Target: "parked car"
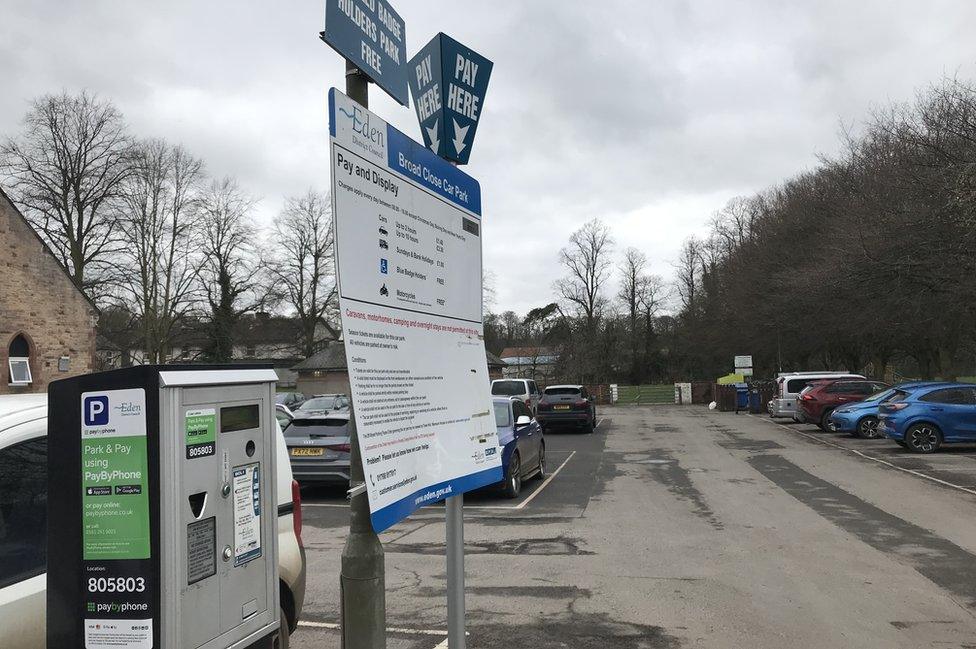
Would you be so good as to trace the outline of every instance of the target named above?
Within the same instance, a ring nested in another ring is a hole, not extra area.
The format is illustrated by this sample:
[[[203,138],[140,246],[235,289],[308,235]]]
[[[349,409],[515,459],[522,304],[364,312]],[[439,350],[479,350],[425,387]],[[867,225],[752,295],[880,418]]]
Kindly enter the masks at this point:
[[[298,408],[306,399],[305,395],[299,392],[280,392],[275,395],[275,400],[276,404],[280,404],[288,407],[289,409],[294,410]]]
[[[293,410],[293,414],[297,417],[302,417],[314,415],[328,414],[334,412],[349,412],[349,400],[347,396],[343,394],[322,394],[314,396],[306,401],[298,408]]]
[[[933,453],[945,443],[976,442],[976,385],[963,383],[930,383],[904,389],[898,389],[897,393],[879,406],[879,427],[885,436],[911,451],[919,453]]]
[[[277,403],[276,406],[276,418],[280,427],[284,431],[290,423],[294,416],[291,410],[283,404]]]
[[[47,396],[42,394],[0,396],[0,646],[4,649],[41,649],[46,646],[46,586],[47,450]],[[278,504],[278,539],[282,626],[293,634],[300,618],[305,594],[306,571],[305,554],[301,538],[301,504],[298,483],[293,480],[283,437],[279,431],[277,476]]]
[[[491,388],[491,396],[515,397],[519,398],[529,409],[534,417],[538,413],[538,405],[541,397],[539,389],[535,381],[530,379],[497,379],[492,381]]]
[[[496,397],[492,399],[495,419],[505,472],[503,481],[496,485],[508,498],[516,498],[520,494],[523,482],[535,476],[543,479],[546,475],[544,431],[537,421],[533,419],[525,403],[517,398]]]
[[[883,390],[867,397],[863,401],[853,402],[837,408],[830,414],[828,428],[832,432],[848,433],[856,437],[869,439],[884,437],[879,427],[879,405],[885,402],[898,393],[899,389],[906,390],[930,384],[932,382],[913,382],[903,384]]]
[[[557,426],[571,426],[583,429],[585,432],[592,433],[596,426],[596,411],[594,402],[583,385],[560,385],[547,387],[544,391],[539,404],[538,420],[545,430]]]
[[[891,387],[883,382],[867,380],[842,380],[821,380],[811,383],[800,396],[798,402],[799,407],[802,411],[804,421],[817,424],[823,431],[829,431],[828,427],[830,415],[836,408],[849,403],[861,401],[872,395]]]
[[[349,413],[337,413],[308,415],[298,411],[284,434],[294,476],[301,484],[330,482],[348,484],[350,477],[350,452]]]
[[[780,374],[777,378],[777,396],[768,403],[768,410],[771,417],[783,417],[798,420],[798,410],[796,402],[801,391],[812,381],[823,379],[866,379],[862,375],[843,372],[794,372]]]

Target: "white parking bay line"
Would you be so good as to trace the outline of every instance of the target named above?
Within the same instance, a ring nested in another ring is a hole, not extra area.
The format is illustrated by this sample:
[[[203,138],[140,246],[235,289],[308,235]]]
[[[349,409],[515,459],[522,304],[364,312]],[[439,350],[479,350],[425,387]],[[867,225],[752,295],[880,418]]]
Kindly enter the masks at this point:
[[[445,637],[445,643],[448,633],[446,630],[432,629],[421,629],[394,627],[388,627],[385,632],[401,635],[416,635]],[[308,621],[299,621],[298,626],[302,627],[328,629],[329,630],[341,630],[341,625],[337,623],[332,623]]]
[[[599,428],[605,419],[606,418],[600,417],[594,427],[594,429]]]
[[[916,470],[900,467],[890,462],[821,438],[815,435],[803,432],[776,422],[768,421],[771,423],[784,429],[813,440],[828,446],[843,450],[868,460],[881,464],[890,468],[922,478],[939,484],[943,486],[951,488],[976,496],[976,490],[957,485],[926,474]],[[747,413],[748,416],[765,421],[765,418],[755,416]]]
[[[577,453],[574,449],[566,459],[551,475],[547,477],[531,495],[523,501],[517,505],[507,506],[490,506],[466,505],[465,509],[507,510],[520,510],[524,508],[551,482],[573,457]]]

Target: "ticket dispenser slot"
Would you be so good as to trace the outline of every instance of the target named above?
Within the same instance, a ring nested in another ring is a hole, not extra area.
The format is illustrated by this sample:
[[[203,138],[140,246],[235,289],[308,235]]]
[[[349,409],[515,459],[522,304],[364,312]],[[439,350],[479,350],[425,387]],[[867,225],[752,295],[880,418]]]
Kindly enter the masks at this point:
[[[134,649],[272,649],[277,638],[280,611],[277,550],[276,437],[274,398],[276,374],[266,367],[142,366],[55,381],[49,388],[49,493],[67,496],[49,500],[49,544],[65,549],[48,557],[48,647],[126,647]]]

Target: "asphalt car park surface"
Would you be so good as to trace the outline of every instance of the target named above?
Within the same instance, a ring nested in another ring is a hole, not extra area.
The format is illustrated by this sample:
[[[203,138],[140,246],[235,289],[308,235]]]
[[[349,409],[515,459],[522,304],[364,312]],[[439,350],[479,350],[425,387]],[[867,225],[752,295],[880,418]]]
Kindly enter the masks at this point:
[[[550,480],[527,482],[521,498],[512,501],[487,493],[466,496],[467,604],[470,647],[616,647],[627,649],[658,647],[974,647],[976,636],[976,447],[962,447],[924,458],[911,455],[887,440],[859,440],[763,417],[670,406],[601,408],[602,421],[595,435],[546,432]],[[388,647],[432,649],[443,645],[446,615],[443,507],[427,507],[380,536],[386,551]],[[293,638],[294,647],[338,647],[338,570],[348,519],[342,489],[315,488],[304,491],[305,541],[308,553],[308,585],[303,624]]]

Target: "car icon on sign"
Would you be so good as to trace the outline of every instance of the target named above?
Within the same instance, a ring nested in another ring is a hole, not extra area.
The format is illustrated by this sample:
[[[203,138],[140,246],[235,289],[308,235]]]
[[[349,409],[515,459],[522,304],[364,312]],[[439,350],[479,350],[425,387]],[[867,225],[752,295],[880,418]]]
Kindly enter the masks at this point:
[[[388,236],[388,232],[384,227],[380,226],[378,232],[379,230],[379,234],[383,236]]]
[[[388,249],[388,245],[386,241],[387,240],[381,239],[379,241],[379,247],[384,250]]]

